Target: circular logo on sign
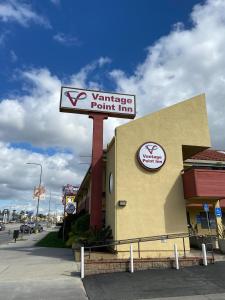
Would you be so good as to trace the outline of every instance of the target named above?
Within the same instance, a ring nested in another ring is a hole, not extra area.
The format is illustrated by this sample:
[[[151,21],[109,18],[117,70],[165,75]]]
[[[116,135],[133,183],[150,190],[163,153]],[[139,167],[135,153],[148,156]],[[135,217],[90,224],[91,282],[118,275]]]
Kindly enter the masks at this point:
[[[75,213],[76,208],[74,204],[75,203],[68,203],[66,206],[65,210],[68,214],[72,214]]]
[[[148,170],[157,170],[161,168],[164,164],[166,160],[166,154],[164,150],[159,144],[152,142],[146,142],[148,143],[144,143],[138,150],[137,154],[137,158],[142,167],[143,167]]]

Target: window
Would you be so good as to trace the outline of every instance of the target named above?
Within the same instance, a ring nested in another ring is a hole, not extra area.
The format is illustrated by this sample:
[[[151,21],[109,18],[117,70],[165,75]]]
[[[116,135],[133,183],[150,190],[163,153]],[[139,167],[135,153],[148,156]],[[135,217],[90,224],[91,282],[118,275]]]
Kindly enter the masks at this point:
[[[200,212],[201,224],[201,228],[204,229],[208,229],[208,224],[207,219],[206,212]],[[215,217],[213,213],[208,213],[209,222],[211,230],[212,229],[216,229],[216,221]]]
[[[113,175],[114,174],[110,173],[109,180],[109,189],[110,195],[112,193],[113,189]]]

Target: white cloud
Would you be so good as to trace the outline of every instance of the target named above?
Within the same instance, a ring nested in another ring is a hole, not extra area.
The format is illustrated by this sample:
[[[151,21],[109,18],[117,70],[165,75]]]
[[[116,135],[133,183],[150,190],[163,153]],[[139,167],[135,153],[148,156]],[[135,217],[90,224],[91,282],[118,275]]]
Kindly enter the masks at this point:
[[[100,67],[104,66],[106,64],[110,64],[111,63],[111,59],[108,57],[101,57],[98,61]]]
[[[79,158],[80,154],[91,155],[92,129],[92,120],[85,116],[73,114],[60,113],[59,108],[61,81],[57,77],[52,75],[47,69],[33,69],[22,72],[20,76],[24,83],[24,96],[18,97],[11,95],[9,99],[3,99],[0,103],[0,108],[2,115],[0,122],[0,140],[2,141],[0,145],[0,199],[21,199],[21,209],[24,204],[26,199],[30,199],[32,189],[34,184],[38,183],[39,170],[33,166],[26,166],[24,162],[34,162],[43,164],[43,178],[47,188],[60,193],[61,187],[65,183],[78,184],[82,181],[84,173],[88,167],[88,164],[80,164],[80,162],[90,162],[90,158]],[[64,82],[64,85],[83,87],[101,88],[100,84],[88,80],[89,74],[109,61],[107,58],[101,58],[91,64],[84,67],[78,73],[73,75]],[[32,144],[33,146],[46,148],[51,147],[58,149],[59,153],[52,156],[45,155],[26,150],[16,149],[9,146],[12,142],[17,143],[26,142]],[[113,135],[115,126],[120,123],[117,119],[109,119],[105,124],[105,145]],[[60,153],[63,149],[70,149],[72,154]]]
[[[12,62],[16,62],[18,59],[18,58],[16,54],[12,49],[10,52],[11,60]]]
[[[28,26],[28,24],[32,22],[46,27],[49,28],[50,24],[48,20],[44,17],[39,15],[34,11],[32,10],[31,6],[27,4],[22,1],[13,0],[9,0],[7,1],[2,1],[2,3],[0,3],[0,20],[4,22],[16,22],[23,26]]]
[[[4,136],[3,131],[6,130],[22,130],[24,127],[24,123],[25,113],[24,109],[20,103],[17,101],[7,99],[1,102],[0,103],[0,108],[2,116],[0,120],[1,129],[0,133],[0,137],[2,133]]]
[[[225,65],[225,57],[224,53],[225,45],[225,0],[209,0],[204,4],[195,6],[191,15],[193,26],[191,29],[185,29],[184,25],[174,26],[173,31],[168,35],[158,40],[153,46],[149,47],[145,61],[138,66],[134,74],[130,76],[126,75],[122,70],[115,70],[111,72],[111,76],[117,83],[118,90],[126,92],[137,94],[137,108],[139,117],[147,112],[151,112],[201,93],[205,92],[207,101],[209,121],[213,145],[214,147],[225,148],[225,133],[224,129],[225,125],[224,109],[225,99],[225,77],[224,73]]]
[[[43,169],[42,182],[47,190],[46,194],[47,198],[43,206],[48,206],[47,204],[50,190],[53,195],[57,195],[56,199],[60,204],[61,194],[61,187],[66,183],[70,183],[75,184],[79,183],[81,179],[79,167],[77,167],[77,161],[72,154],[59,153],[51,156],[41,154],[22,149],[11,148],[9,144],[0,142],[0,155],[1,159],[0,170],[0,199],[5,200],[13,200],[12,203],[17,199],[17,210],[21,205],[21,210],[24,206],[24,203],[28,202],[31,206],[35,207],[36,203],[32,198],[33,188],[39,184],[40,172],[39,166],[25,164],[28,162],[34,162],[42,164]]]
[[[55,5],[59,6],[61,1],[59,0],[51,0],[49,1]]]
[[[4,31],[0,33],[0,46],[5,44],[6,39],[9,33],[8,29],[7,31]]]
[[[80,183],[84,170],[88,166],[79,164],[79,154],[91,154],[92,122],[87,116],[59,113],[59,105],[61,80],[57,77],[50,73],[47,68],[27,70],[21,73],[24,84],[24,96],[19,97],[12,95],[0,102],[1,117],[0,122],[0,137],[2,144],[0,151],[0,193],[0,199],[28,199],[35,180],[38,181],[38,170],[29,166],[24,167],[24,162],[31,161],[43,163],[46,186],[50,186],[52,191],[56,191],[60,185],[67,183]],[[225,20],[223,13],[225,6],[225,1],[213,0],[194,7],[191,17],[193,22],[192,28],[186,30],[184,25],[174,26],[170,34],[156,41],[154,45],[148,48],[145,60],[137,66],[133,75],[129,76],[122,70],[112,70],[111,77],[117,85],[117,91],[137,94],[138,117],[196,95],[205,91],[207,99],[209,122],[213,144],[215,148],[225,149],[225,120],[224,115],[225,93],[225,57],[224,53],[225,45]],[[99,69],[111,60],[103,57],[84,67],[77,73],[63,80],[63,85],[99,89],[104,89],[100,80],[90,81],[90,74],[97,73]],[[8,143],[26,141],[34,146],[43,147],[56,147],[61,150],[67,148],[71,149],[72,154],[57,153],[51,157],[23,150],[9,148]],[[127,121],[109,117],[104,126],[104,138],[105,144],[110,141],[116,126]]]
[[[1,141],[8,143],[25,141],[39,147],[48,147],[69,148],[78,153],[82,152],[84,148],[90,153],[92,126],[92,121],[87,116],[61,113],[59,111],[60,92],[62,83],[58,77],[52,75],[47,69],[33,69],[21,72],[21,78],[24,83],[25,95],[20,97],[12,95],[10,99],[3,99],[0,103],[0,108],[2,115],[0,122],[0,135]],[[105,58],[101,58],[91,64],[84,67],[78,73],[73,75],[64,82],[64,85],[80,87],[89,87],[97,89],[102,87],[98,83],[87,80],[89,73],[102,66],[102,62],[108,60]]]
[[[80,42],[77,37],[72,37],[74,36],[67,35],[63,33],[58,33],[53,36],[53,38],[54,40],[63,45],[68,46],[80,46],[81,43]]]

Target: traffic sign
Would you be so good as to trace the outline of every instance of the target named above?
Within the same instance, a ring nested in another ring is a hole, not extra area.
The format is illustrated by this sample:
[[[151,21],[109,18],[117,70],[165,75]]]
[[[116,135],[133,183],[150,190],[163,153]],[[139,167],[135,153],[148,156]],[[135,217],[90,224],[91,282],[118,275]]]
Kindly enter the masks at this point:
[[[209,212],[209,206],[206,202],[204,205],[203,203],[203,207],[205,212]]]
[[[215,213],[216,217],[222,217],[222,212],[221,208],[215,208]]]

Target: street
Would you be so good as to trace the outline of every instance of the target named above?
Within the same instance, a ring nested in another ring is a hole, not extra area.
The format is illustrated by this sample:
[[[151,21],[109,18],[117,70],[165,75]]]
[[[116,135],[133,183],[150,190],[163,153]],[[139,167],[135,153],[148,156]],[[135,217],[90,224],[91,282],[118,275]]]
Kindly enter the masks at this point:
[[[18,229],[18,231],[21,224],[16,224],[12,223],[14,224],[5,224],[5,230],[1,231],[0,232],[0,245],[3,244],[4,244],[13,239],[13,231],[16,229]]]

